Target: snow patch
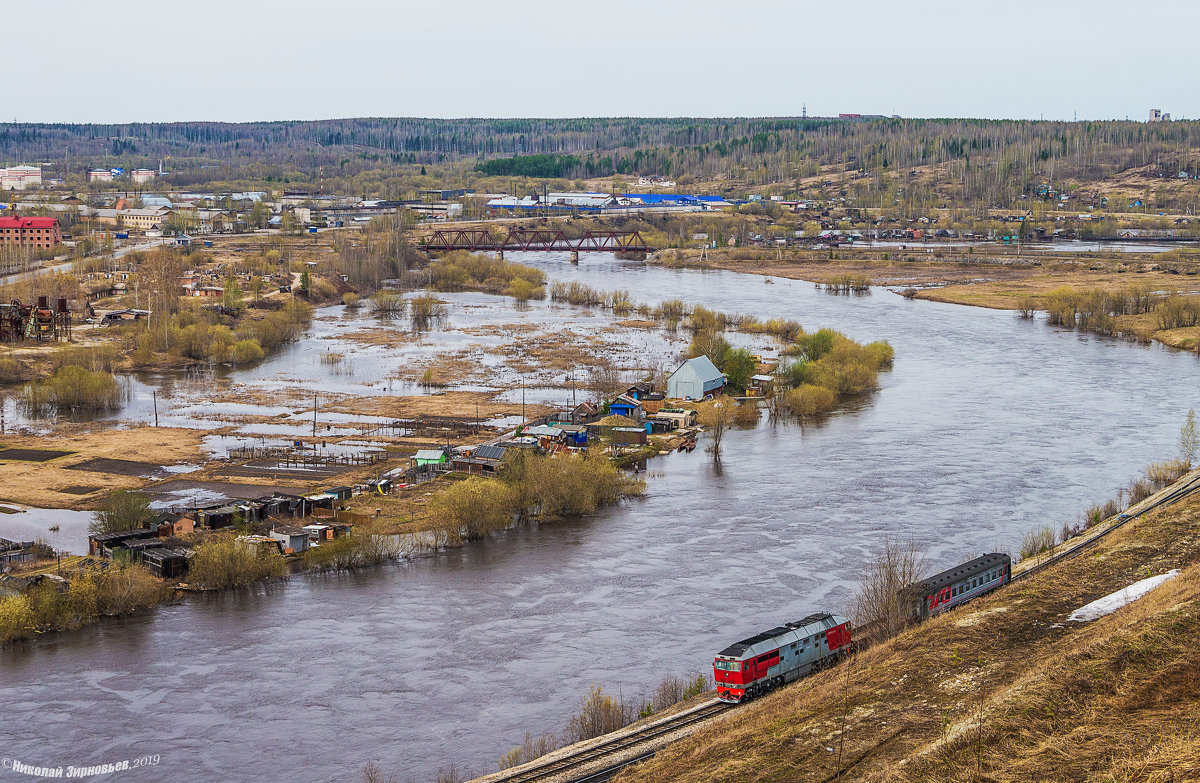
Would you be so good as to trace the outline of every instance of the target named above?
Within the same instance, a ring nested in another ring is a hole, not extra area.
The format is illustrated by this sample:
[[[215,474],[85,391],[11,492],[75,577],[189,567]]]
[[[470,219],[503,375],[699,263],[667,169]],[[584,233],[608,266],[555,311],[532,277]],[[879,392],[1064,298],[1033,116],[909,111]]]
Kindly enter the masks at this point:
[[[1164,574],[1140,580],[1122,589],[1087,604],[1068,615],[1067,621],[1084,622],[1092,621],[1104,616],[1108,615],[1142,597],[1157,587],[1179,575],[1180,569],[1174,569]]]

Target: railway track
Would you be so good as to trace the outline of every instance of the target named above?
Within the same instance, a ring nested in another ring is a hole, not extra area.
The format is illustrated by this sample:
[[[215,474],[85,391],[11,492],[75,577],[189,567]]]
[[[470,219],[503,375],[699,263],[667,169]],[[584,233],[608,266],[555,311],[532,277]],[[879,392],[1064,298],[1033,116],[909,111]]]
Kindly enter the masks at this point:
[[[734,705],[712,700],[689,710],[650,724],[638,730],[609,739],[571,754],[522,771],[489,777],[487,783],[530,783],[563,776],[562,780],[574,783],[598,783],[609,779],[626,766],[648,759],[658,751],[657,747],[648,748],[631,756],[620,755],[687,727],[704,722]],[[583,769],[607,758],[618,756],[598,769]]]
[[[1187,474],[1176,482],[1132,506],[1117,516],[1116,521],[1109,525],[1099,532],[1086,538],[1082,541],[1012,575],[1013,582],[1026,578],[1056,563],[1069,559],[1090,548],[1109,534],[1131,521],[1151,511],[1171,505],[1200,491],[1200,468]]]

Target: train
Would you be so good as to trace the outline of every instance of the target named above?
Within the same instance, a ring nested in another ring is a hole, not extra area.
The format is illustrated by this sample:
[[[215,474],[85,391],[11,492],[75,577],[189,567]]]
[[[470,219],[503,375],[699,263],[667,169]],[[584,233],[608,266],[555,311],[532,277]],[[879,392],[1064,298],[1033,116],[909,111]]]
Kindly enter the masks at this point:
[[[747,701],[817,670],[833,664],[850,653],[852,645],[851,623],[844,617],[827,613],[816,613],[739,641],[722,650],[714,659],[714,676],[720,702],[735,703]]]
[[[729,703],[738,703],[750,700],[768,691],[835,663],[853,650],[853,637],[850,622],[845,617],[827,613],[816,613],[736,642],[722,650],[714,659],[714,674],[719,700]],[[934,575],[901,590],[899,597],[915,622],[920,622],[1001,587],[1011,581],[1011,557],[1002,553],[989,553]]]
[[[946,570],[914,584],[902,591],[902,599],[908,605],[910,616],[917,621],[923,621],[1001,587],[1011,581],[1011,557],[1003,553],[988,553],[967,562]]]

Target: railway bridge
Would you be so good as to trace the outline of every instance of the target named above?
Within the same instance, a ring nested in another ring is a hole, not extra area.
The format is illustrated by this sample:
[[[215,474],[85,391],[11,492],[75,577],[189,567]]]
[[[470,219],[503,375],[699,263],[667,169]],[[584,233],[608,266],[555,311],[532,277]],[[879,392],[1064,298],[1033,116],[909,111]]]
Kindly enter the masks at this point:
[[[570,252],[572,262],[578,262],[580,252],[595,252],[647,253],[653,251],[638,231],[588,230],[578,237],[570,237],[559,229],[509,229],[505,235],[494,234],[487,228],[467,228],[463,229],[438,229],[420,245],[426,252],[437,253],[459,250],[478,252],[496,252],[501,259],[505,251],[517,251]]]

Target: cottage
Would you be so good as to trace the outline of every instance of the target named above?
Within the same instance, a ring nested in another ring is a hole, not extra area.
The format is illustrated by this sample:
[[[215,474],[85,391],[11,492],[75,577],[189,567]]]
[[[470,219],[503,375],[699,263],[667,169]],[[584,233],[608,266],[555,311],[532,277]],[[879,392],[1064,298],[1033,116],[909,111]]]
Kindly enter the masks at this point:
[[[706,356],[699,356],[686,361],[672,373],[668,380],[667,389],[667,397],[675,399],[704,399],[720,393],[725,384],[725,377]]]
[[[441,449],[423,449],[417,451],[413,458],[413,464],[416,468],[428,465],[441,465],[446,463],[448,458],[445,451]]]
[[[565,443],[570,446],[582,447],[586,447],[588,439],[587,427],[584,425],[560,424],[558,428],[561,432]]]
[[[195,528],[195,522],[191,516],[167,513],[158,515],[157,538],[165,538],[183,536],[193,533]]]
[[[309,532],[303,528],[276,525],[272,527],[269,537],[279,542],[284,554],[300,554],[308,549],[309,537]]]
[[[151,539],[157,540],[157,529],[142,528],[105,534],[89,534],[89,549],[88,554],[93,557],[103,557],[110,560],[114,550],[123,547],[129,542],[140,540]]]
[[[599,410],[592,402],[583,402],[568,410],[558,412],[552,416],[552,423],[564,423],[578,425],[586,424],[595,421],[599,416]]]
[[[483,445],[476,448],[472,451],[454,457],[451,463],[454,470],[477,475],[494,475],[501,470],[503,461],[507,453],[507,449],[499,446]]]
[[[326,489],[326,492],[335,496],[336,500],[347,500],[351,499],[353,492],[352,488],[348,486],[339,486]]]
[[[643,417],[643,411],[641,403],[636,399],[630,397],[626,394],[620,394],[609,403],[609,411],[611,415],[617,415],[626,417],[637,421]]]
[[[665,394],[661,392],[648,392],[639,397],[638,400],[641,405],[643,412],[649,416],[661,410],[665,402]]]
[[[695,410],[674,408],[664,408],[657,414],[656,418],[673,420],[677,422],[676,427],[688,427],[695,426],[698,421],[698,414]]]

